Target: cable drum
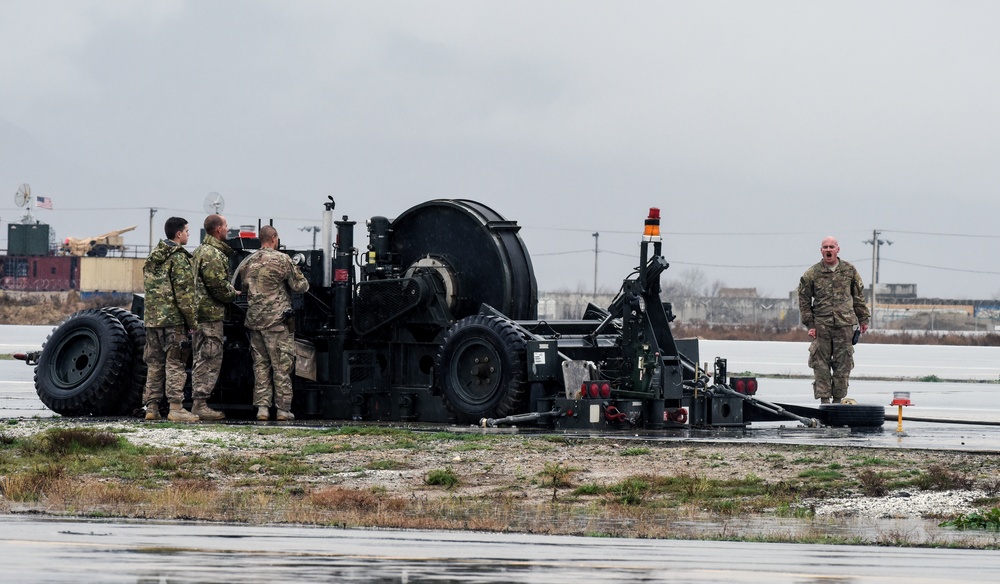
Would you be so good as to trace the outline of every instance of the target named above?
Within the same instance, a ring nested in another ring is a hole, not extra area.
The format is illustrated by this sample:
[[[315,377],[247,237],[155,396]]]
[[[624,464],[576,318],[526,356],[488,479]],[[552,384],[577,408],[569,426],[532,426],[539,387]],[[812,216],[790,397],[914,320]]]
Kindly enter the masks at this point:
[[[513,320],[531,320],[537,317],[537,286],[529,254],[518,233],[520,226],[505,219],[494,210],[480,203],[468,200],[438,199],[410,208],[391,222],[391,250],[399,255],[401,266],[431,267],[437,271],[448,270],[442,276],[451,289],[450,308],[454,318],[459,319],[478,313],[481,304],[488,304]]]

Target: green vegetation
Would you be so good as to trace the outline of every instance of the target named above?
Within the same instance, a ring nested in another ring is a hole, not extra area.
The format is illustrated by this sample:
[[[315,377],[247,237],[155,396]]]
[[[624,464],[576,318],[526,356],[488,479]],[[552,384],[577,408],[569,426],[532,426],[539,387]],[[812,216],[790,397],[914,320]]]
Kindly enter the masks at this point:
[[[515,435],[472,431],[421,432],[395,427],[344,427],[314,428],[244,425],[186,425],[53,420],[23,422],[0,432],[0,512],[38,511],[69,515],[379,527],[427,529],[467,529],[621,537],[692,538],[682,525],[699,522],[720,527],[697,538],[912,545],[907,535],[886,530],[867,538],[838,538],[822,532],[823,520],[814,513],[818,500],[857,495],[880,497],[894,490],[980,488],[988,494],[974,504],[979,508],[996,508],[1000,494],[1000,461],[988,455],[906,451],[905,456],[849,447],[683,443],[603,440],[570,436]],[[958,529],[990,529],[1000,510],[947,518]],[[776,535],[755,535],[747,526],[768,518],[799,525]],[[162,447],[147,446],[153,428]]]
[[[962,514],[954,519],[942,522],[939,526],[946,527],[951,527],[962,530],[977,530],[1000,531],[1000,508],[995,507],[990,510],[983,513],[975,512],[968,514]]]
[[[456,487],[460,482],[459,478],[451,468],[430,470],[425,477],[425,484],[431,486],[443,486],[448,489]]]

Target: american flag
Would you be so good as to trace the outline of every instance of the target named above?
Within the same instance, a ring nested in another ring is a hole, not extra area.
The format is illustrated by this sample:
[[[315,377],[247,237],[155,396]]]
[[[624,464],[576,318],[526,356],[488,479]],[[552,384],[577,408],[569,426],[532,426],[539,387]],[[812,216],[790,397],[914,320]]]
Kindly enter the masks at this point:
[[[42,208],[52,210],[53,206],[51,198],[38,196],[36,199],[36,208]]]

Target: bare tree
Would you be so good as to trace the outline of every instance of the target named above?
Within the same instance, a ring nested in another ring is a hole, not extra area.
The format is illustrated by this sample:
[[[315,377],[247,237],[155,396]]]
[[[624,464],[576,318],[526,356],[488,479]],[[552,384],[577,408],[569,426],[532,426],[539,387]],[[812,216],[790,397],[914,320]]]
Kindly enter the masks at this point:
[[[695,297],[714,296],[718,292],[718,288],[724,285],[720,282],[716,282],[709,286],[707,276],[698,267],[681,270],[677,275],[676,279],[672,279],[665,277],[662,286],[664,291],[668,297]]]

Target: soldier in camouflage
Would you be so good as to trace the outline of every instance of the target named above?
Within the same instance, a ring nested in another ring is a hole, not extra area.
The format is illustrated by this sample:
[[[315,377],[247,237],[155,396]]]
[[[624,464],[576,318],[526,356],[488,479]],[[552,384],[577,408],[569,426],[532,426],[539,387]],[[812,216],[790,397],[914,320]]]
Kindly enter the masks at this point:
[[[801,278],[798,289],[799,304],[802,324],[808,329],[808,334],[813,340],[810,345],[808,365],[814,370],[814,397],[824,403],[842,403],[847,394],[850,373],[854,366],[852,337],[857,324],[862,334],[867,331],[870,316],[863,294],[863,283],[855,266],[838,258],[840,247],[835,237],[826,237],[821,244],[821,261],[808,269]]]
[[[308,282],[298,268],[287,255],[278,251],[278,233],[272,226],[262,226],[259,236],[261,249],[246,260],[240,269],[249,305],[244,325],[249,329],[255,377],[254,404],[258,407],[257,420],[269,420],[269,410],[273,398],[277,420],[295,420],[291,412],[292,392],[291,374],[294,366],[294,318],[292,314],[291,293],[302,293],[308,290]]]
[[[190,253],[184,248],[189,236],[187,220],[172,216],[166,221],[164,229],[167,239],[161,241],[145,261],[143,269],[145,298],[144,317],[146,336],[144,359],[148,369],[143,401],[146,407],[145,420],[160,420],[159,406],[164,397],[170,403],[169,420],[188,422],[200,420],[197,416],[183,408],[183,393],[186,380],[186,363],[189,351],[186,347],[188,335],[197,328],[194,280]]]
[[[222,215],[212,214],[205,219],[204,226],[206,236],[204,242],[194,251],[193,260],[196,288],[198,329],[194,336],[194,355],[192,373],[192,412],[202,420],[221,420],[226,416],[221,412],[211,408],[206,404],[217,383],[223,359],[223,322],[227,304],[233,302],[240,293],[230,283],[230,258],[236,253],[226,242],[228,231],[228,223]]]

